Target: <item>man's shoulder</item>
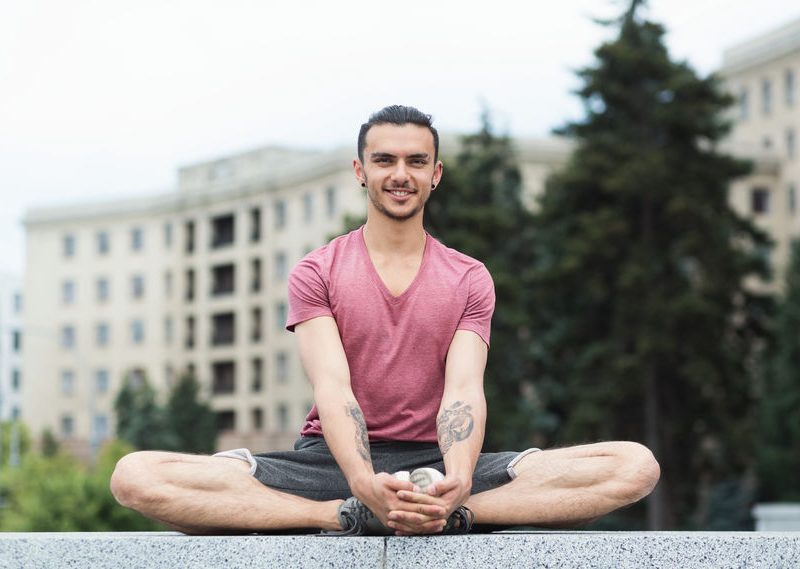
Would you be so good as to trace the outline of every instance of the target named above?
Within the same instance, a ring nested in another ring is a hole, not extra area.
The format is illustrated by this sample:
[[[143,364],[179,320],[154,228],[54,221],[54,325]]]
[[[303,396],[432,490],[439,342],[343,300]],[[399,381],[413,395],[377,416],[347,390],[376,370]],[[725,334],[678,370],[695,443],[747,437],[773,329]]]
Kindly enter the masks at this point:
[[[309,252],[298,261],[298,266],[305,265],[309,265],[320,269],[325,268],[329,268],[336,258],[345,252],[357,246],[356,238],[360,235],[360,228],[334,238],[326,244],[319,247]]]
[[[454,268],[461,271],[481,270],[483,271],[487,270],[483,262],[464,253],[448,246],[432,236],[430,236],[430,241],[432,248],[431,252],[433,256],[441,262],[449,264]]]

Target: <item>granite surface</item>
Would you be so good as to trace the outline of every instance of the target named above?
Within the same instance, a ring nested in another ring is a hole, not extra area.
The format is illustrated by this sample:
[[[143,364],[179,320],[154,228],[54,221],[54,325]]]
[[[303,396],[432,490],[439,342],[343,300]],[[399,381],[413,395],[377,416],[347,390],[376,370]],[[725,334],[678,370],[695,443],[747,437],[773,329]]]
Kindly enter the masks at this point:
[[[0,533],[0,567],[9,569],[62,568],[232,568],[333,568],[428,569],[452,567],[457,569],[508,567],[516,569],[537,568],[752,568],[787,569],[800,567],[800,532],[747,533],[621,532],[512,532],[478,535],[399,538],[369,537],[326,538],[314,536],[187,536],[177,533]]]

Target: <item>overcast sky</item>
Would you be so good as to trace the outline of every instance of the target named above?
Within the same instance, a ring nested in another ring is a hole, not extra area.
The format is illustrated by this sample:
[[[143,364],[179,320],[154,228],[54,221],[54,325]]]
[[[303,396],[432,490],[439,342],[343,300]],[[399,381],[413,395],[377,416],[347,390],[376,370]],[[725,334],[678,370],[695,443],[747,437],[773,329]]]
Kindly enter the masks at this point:
[[[623,4],[611,0],[494,0],[486,3],[467,0],[384,2],[345,0],[270,1],[261,0],[0,0],[0,271],[23,272],[24,238],[21,220],[27,208],[168,191],[175,187],[176,167],[267,144],[322,148],[354,143],[355,133],[369,113],[389,103],[412,104],[433,115],[440,130],[465,133],[477,127],[480,100],[490,105],[497,125],[516,136],[543,136],[569,118],[580,117],[580,105],[570,91],[577,86],[573,71],[592,62],[592,51],[610,32],[591,21],[617,14]],[[687,60],[703,75],[719,67],[723,49],[800,17],[800,6],[786,0],[651,0],[649,16],[667,26],[667,44],[675,58]]]

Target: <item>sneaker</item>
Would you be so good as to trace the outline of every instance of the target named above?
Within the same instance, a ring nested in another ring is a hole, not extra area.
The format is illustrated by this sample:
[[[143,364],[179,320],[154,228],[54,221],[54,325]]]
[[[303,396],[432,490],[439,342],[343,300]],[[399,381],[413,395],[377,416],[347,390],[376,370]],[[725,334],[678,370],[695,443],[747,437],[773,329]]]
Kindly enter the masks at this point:
[[[324,531],[319,535],[330,536],[394,535],[395,530],[384,526],[376,516],[362,503],[356,497],[350,497],[341,504],[337,513],[338,519],[343,529],[336,531]],[[464,506],[459,506],[449,517],[441,534],[451,535],[468,533],[472,527],[474,519],[474,514],[470,509]],[[395,473],[396,477],[403,480],[410,480],[423,491],[430,483],[443,479],[443,475],[434,469],[426,468],[420,468],[410,473],[403,471]]]

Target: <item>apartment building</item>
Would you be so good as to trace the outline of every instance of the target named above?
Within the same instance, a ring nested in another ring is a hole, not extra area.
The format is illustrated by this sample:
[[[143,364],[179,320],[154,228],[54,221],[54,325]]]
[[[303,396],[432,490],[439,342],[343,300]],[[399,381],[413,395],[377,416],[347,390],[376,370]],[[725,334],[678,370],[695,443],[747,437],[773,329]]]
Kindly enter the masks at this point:
[[[22,402],[21,396],[23,379],[22,372],[22,356],[23,342],[22,319],[23,304],[22,289],[22,278],[9,274],[0,274],[0,421],[8,421],[20,418]]]
[[[342,231],[345,215],[364,216],[366,199],[351,170],[353,148],[314,152],[268,147],[179,169],[177,191],[149,197],[33,210],[26,215],[27,254],[25,327],[38,332],[26,339],[25,362],[24,419],[36,436],[48,429],[77,455],[89,456],[114,430],[113,401],[125,378],[147,378],[158,391],[164,394],[181,373],[191,372],[198,378],[217,416],[219,449],[245,446],[260,450],[289,448],[313,400],[292,337],[284,328],[287,310],[286,275],[301,257]],[[568,143],[555,139],[517,143],[528,199],[540,192],[548,173],[568,158]],[[455,142],[443,136],[442,148],[454,150]]]
[[[754,219],[757,224],[772,235],[776,244],[772,259],[778,275],[787,263],[790,240],[800,235],[800,222],[798,218],[798,189],[800,185],[800,163],[798,158],[800,130],[800,19],[779,28],[732,47],[724,52],[722,66],[719,73],[730,92],[735,96],[737,103],[732,112],[734,127],[730,136],[730,149],[735,155],[753,160],[754,170],[752,174],[735,182],[731,190],[731,201],[738,211]]]

